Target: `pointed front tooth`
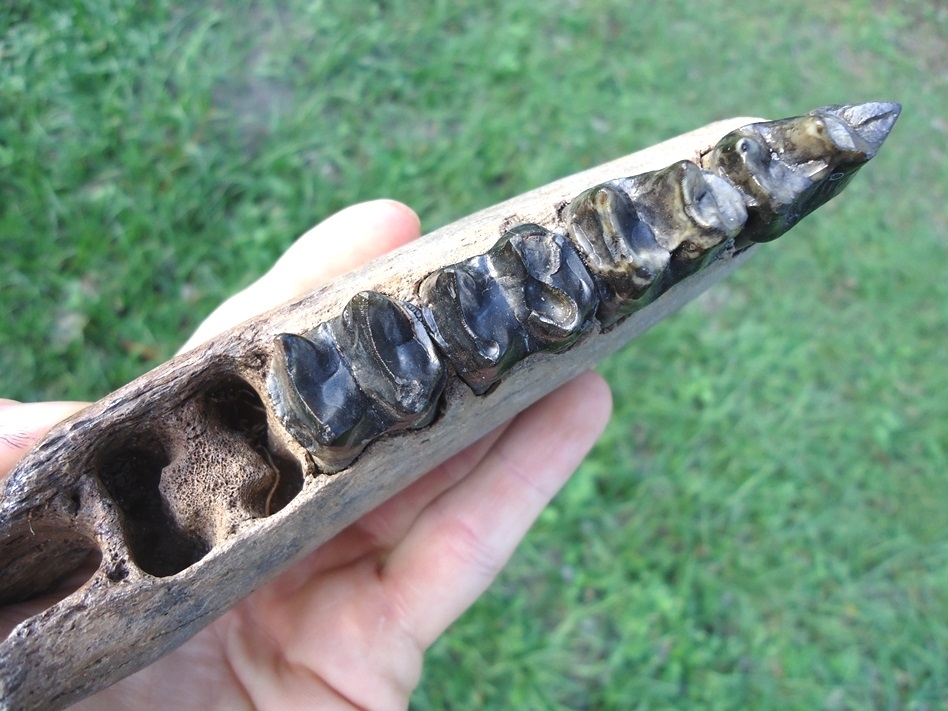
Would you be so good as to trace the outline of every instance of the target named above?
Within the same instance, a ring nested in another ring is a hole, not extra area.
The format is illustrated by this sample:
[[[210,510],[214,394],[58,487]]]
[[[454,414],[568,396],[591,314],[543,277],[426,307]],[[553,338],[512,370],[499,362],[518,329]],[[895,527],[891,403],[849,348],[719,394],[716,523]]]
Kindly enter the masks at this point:
[[[834,115],[846,122],[859,137],[867,144],[866,153],[866,161],[874,156],[891,131],[901,112],[901,105],[893,102],[868,102],[860,104],[830,106],[814,110],[813,114],[821,113]]]

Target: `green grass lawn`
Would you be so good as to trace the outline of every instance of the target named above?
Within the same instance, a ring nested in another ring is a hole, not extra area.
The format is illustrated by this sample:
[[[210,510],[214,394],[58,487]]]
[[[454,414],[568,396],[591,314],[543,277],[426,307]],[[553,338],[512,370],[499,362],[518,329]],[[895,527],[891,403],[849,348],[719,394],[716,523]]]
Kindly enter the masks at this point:
[[[948,10],[933,0],[706,2],[342,2],[179,3],[87,0],[2,4],[0,17],[0,396],[22,399],[96,399],[167,358],[217,302],[256,277],[307,227],[350,203],[385,196],[412,204],[429,230],[507,197],[710,121],[734,115],[790,116],[824,104],[880,99],[903,102],[903,116],[883,150],[842,195],[756,257],[731,279],[600,366],[614,388],[617,414],[576,478],[546,512],[495,587],[431,650],[416,709],[942,709],[948,702]]]

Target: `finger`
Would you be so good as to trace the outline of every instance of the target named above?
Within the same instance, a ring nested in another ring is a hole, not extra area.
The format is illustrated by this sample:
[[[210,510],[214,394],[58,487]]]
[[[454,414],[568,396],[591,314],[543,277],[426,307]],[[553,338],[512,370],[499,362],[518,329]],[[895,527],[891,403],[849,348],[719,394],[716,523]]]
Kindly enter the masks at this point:
[[[404,616],[404,627],[416,635],[417,644],[426,649],[491,583],[543,508],[571,475],[603,430],[612,407],[608,387],[599,375],[588,372],[555,391],[517,417],[482,460],[473,473],[431,503],[387,561],[382,573]]]
[[[337,213],[311,229],[297,240],[267,273],[250,286],[225,301],[205,320],[179,352],[190,349],[223,331],[249,318],[309,292],[326,282],[420,236],[420,223],[416,214],[407,206],[391,200],[377,200],[350,207]]]
[[[0,400],[0,476],[6,475],[26,452],[57,423],[85,407],[88,403],[74,402],[60,402],[22,403],[10,400]]]

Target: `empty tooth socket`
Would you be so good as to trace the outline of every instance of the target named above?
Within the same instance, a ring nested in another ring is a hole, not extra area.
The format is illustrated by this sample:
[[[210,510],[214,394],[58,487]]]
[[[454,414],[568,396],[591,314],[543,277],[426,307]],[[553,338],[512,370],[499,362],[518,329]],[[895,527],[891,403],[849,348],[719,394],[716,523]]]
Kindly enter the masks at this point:
[[[116,437],[98,461],[98,477],[120,511],[121,525],[133,564],[150,575],[161,577],[177,574],[202,559],[216,545],[233,533],[242,521],[269,516],[284,507],[302,489],[302,471],[294,461],[269,449],[266,413],[258,395],[245,381],[226,373],[215,380],[213,388],[196,394],[151,429],[136,428],[133,433]],[[194,477],[196,471],[206,472],[203,476]]]
[[[184,531],[176,522],[160,491],[162,473],[171,461],[170,455],[161,438],[156,433],[136,432],[134,436],[114,442],[111,449],[102,454],[97,473],[109,495],[120,510],[124,538],[134,562],[141,570],[158,577],[176,574],[201,559],[210,549],[209,544],[193,532]]]

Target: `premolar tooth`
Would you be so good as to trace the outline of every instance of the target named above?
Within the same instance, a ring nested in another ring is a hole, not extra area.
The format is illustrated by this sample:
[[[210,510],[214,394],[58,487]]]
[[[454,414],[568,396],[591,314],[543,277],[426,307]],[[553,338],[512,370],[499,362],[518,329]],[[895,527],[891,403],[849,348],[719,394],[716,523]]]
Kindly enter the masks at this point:
[[[874,156],[893,126],[900,112],[899,104],[872,102],[867,104],[826,106],[799,117],[748,125],[729,134],[720,140],[710,155],[709,168],[738,187],[744,195],[749,212],[747,226],[740,238],[742,242],[766,242],[779,237],[804,217],[839,193],[858,169]]]

